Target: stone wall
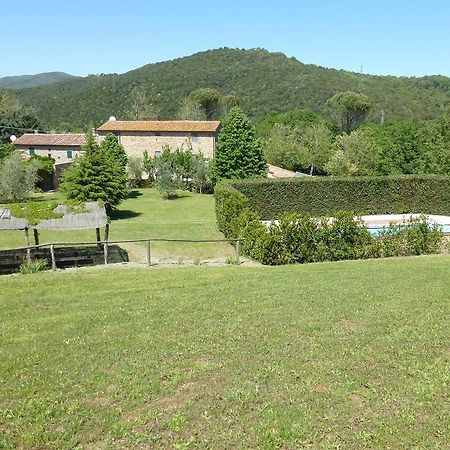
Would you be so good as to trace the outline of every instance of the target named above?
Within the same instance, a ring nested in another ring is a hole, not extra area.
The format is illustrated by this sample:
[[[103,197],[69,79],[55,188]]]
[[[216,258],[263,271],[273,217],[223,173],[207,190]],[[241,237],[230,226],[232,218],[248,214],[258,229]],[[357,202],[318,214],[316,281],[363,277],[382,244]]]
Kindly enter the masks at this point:
[[[142,157],[146,150],[150,156],[154,157],[156,152],[161,152],[166,145],[173,149],[180,148],[187,149],[192,148],[193,153],[201,153],[207,158],[212,158],[213,156],[216,137],[214,133],[198,132],[200,133],[163,132],[159,133],[149,132],[115,132],[119,141],[123,146],[128,156],[135,156]],[[108,133],[100,132],[101,136]]]

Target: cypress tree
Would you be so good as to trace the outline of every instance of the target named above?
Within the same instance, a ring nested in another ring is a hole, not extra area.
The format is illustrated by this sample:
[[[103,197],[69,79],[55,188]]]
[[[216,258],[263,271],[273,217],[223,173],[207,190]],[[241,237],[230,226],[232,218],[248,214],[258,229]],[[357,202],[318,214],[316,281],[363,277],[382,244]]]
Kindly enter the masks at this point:
[[[213,170],[214,176],[218,179],[241,178],[239,179],[265,176],[267,173],[267,165],[260,141],[256,138],[254,126],[240,108],[234,106],[224,119],[216,147],[213,163]]]

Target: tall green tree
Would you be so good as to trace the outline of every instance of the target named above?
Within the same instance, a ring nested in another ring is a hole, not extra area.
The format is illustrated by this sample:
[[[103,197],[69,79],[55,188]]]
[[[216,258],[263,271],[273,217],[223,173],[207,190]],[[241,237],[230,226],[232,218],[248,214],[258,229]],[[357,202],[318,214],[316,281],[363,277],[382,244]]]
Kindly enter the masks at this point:
[[[372,99],[365,95],[349,91],[346,92],[341,92],[335,95],[327,101],[327,105],[331,112],[332,117],[340,131],[347,133],[351,132],[358,128],[366,119],[374,104]]]
[[[231,110],[224,118],[216,146],[213,164],[213,173],[217,179],[232,178],[249,178],[263,176],[267,175],[267,165],[261,143],[255,134],[255,128],[248,118],[241,109],[236,107]]]
[[[103,140],[100,145],[101,150],[102,150],[107,154],[110,159],[116,162],[125,170],[128,162],[128,158],[124,148],[118,141],[117,137],[113,133],[108,133]]]
[[[92,134],[88,134],[83,148],[85,153],[80,157],[67,169],[63,173],[61,185],[61,191],[65,194],[67,198],[80,202],[95,201],[101,201],[109,211],[113,210],[127,195],[127,190],[126,177],[123,166],[118,162],[103,148],[97,144]]]

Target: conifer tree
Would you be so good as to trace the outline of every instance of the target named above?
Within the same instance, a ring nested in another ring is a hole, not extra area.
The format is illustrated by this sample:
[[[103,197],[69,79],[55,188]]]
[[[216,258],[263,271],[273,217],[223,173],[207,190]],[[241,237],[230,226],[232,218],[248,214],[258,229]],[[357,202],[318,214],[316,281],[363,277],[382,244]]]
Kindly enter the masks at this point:
[[[128,158],[123,146],[119,143],[117,137],[111,133],[108,133],[100,144],[100,148],[105,151],[110,158],[114,161],[118,163],[125,170],[128,162]]]
[[[255,128],[248,118],[240,108],[234,106],[224,119],[216,147],[213,163],[213,170],[214,176],[218,179],[241,178],[251,178],[263,176],[267,175],[267,165],[261,144],[255,135]]]
[[[105,147],[97,144],[92,134],[88,134],[83,148],[85,153],[80,157],[67,169],[63,173],[61,185],[61,191],[65,194],[67,198],[80,202],[95,201],[101,201],[110,212],[114,208],[127,196],[126,175],[123,166],[114,159]]]

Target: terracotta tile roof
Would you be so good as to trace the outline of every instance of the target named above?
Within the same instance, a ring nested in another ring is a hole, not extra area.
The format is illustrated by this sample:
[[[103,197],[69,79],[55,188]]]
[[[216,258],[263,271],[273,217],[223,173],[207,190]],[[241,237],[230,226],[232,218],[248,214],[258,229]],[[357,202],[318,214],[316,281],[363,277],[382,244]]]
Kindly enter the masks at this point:
[[[161,132],[216,132],[220,125],[220,121],[198,121],[176,120],[171,121],[109,121],[100,126],[97,130],[106,132],[111,131]]]
[[[85,139],[85,134],[36,134],[25,134],[21,136],[14,141],[14,145],[19,146],[80,146],[84,143]]]
[[[272,165],[269,165],[268,179],[269,178],[286,178],[295,177],[296,173],[292,171],[284,169],[280,167]]]

